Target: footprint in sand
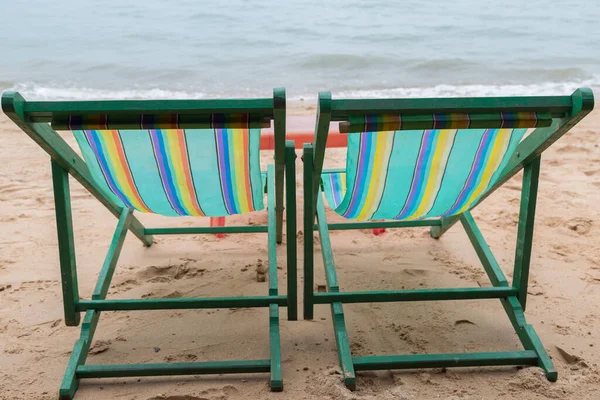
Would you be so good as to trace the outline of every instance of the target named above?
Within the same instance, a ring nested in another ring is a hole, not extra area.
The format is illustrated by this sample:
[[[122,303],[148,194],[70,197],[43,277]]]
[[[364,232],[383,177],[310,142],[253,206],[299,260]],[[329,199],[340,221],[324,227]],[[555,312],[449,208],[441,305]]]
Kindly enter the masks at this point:
[[[600,174],[600,169],[594,169],[590,170],[584,170],[583,173],[587,176],[594,176],[598,174]]]
[[[571,255],[571,251],[568,246],[557,244],[552,244],[551,247],[550,252],[557,255],[561,257],[561,261],[562,260],[566,262],[572,262],[572,261],[569,256]]]
[[[558,147],[556,151],[560,153],[588,153],[591,151],[586,147],[581,146],[577,146],[570,144],[559,147]]]
[[[225,400],[232,396],[239,395],[239,390],[235,387],[231,385],[227,385],[220,389],[216,388],[212,388],[199,392],[198,395],[160,395],[148,398],[145,400]]]
[[[593,225],[593,220],[586,218],[579,217],[568,219],[563,218],[554,216],[543,218],[544,225],[554,228],[559,227],[565,227],[574,232],[580,235],[587,234],[591,229]]]
[[[588,233],[592,227],[593,223],[592,219],[582,218],[574,218],[567,221],[566,225],[568,229],[575,232],[580,235],[584,235]]]
[[[48,289],[59,284],[59,281],[53,280],[38,280],[36,281],[23,281],[20,285],[19,290],[41,290]]]
[[[187,266],[189,262],[185,262],[179,265],[159,266],[150,266],[137,273],[138,277],[148,282],[168,282],[174,279],[176,280],[183,279],[192,278],[200,274],[200,275],[204,273],[205,269],[194,268]]]
[[[167,362],[191,362],[196,361],[198,357],[194,354],[190,353],[185,353],[183,354],[171,355],[164,357],[164,361]]]
[[[134,279],[127,279],[124,281],[120,282],[113,285],[114,290],[110,292],[113,294],[125,292],[131,290],[134,286],[138,286],[140,285],[139,281],[138,281]]]

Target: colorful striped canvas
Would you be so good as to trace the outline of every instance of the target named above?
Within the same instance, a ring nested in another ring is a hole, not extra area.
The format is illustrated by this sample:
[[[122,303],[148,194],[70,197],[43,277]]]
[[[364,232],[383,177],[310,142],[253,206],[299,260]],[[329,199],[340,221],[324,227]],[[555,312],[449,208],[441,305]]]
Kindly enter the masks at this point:
[[[346,173],[324,173],[322,179],[323,185],[328,202],[335,212],[347,218],[360,220],[383,219],[410,220],[460,214],[474,206],[479,198],[491,187],[525,133],[526,129],[444,129],[440,130],[369,132],[349,135]]]
[[[551,125],[552,118],[550,113],[523,112],[502,112],[498,113],[452,113],[387,115],[351,115],[348,121],[340,122],[339,129],[341,133],[377,132],[387,131],[427,129],[433,130],[444,129],[511,128],[524,128],[547,127]]]
[[[213,114],[122,114],[111,115],[99,114],[77,115],[54,115],[51,124],[52,128],[56,130],[107,130],[152,129],[220,129],[226,128],[231,129],[265,128],[270,126],[270,119],[259,115],[252,115],[240,113],[234,114],[222,114],[217,113]]]
[[[115,201],[135,210],[171,216],[223,216],[246,213],[263,209],[263,188],[259,160],[260,129],[201,129],[99,130],[76,130],[74,134],[93,178],[110,193]]]

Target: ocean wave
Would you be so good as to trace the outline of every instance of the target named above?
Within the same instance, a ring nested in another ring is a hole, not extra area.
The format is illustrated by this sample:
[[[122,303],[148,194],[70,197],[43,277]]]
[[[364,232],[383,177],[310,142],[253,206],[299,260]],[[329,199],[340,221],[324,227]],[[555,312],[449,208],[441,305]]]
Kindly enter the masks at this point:
[[[434,86],[388,88],[384,87],[332,89],[333,98],[415,98],[448,97],[503,96],[554,95],[567,95],[580,87],[589,87],[597,91],[600,90],[600,76],[585,80],[557,82],[548,82],[533,84],[497,84],[489,85],[477,84],[455,85],[442,84]],[[42,85],[31,83],[22,83],[15,85],[0,85],[0,89],[5,88],[18,91],[28,99],[33,100],[101,100],[112,99],[116,100],[135,99],[183,99],[268,97],[270,93],[269,89],[258,91],[247,88],[239,88],[229,91],[203,91],[192,89],[134,88],[126,88],[117,90],[92,88],[88,87],[51,85]],[[315,100],[320,90],[308,91],[308,89],[298,90],[289,87],[287,91],[289,101]]]
[[[136,88],[119,90],[99,89],[86,87],[68,86],[63,87],[57,86],[46,86],[29,83],[15,85],[7,89],[17,91],[28,99],[41,100],[106,100],[110,99],[117,100],[150,99],[201,99],[207,97],[205,93],[197,91],[171,90],[157,88],[143,89]]]
[[[311,55],[298,62],[297,65],[302,68],[311,69],[321,69],[325,68],[332,69],[350,69],[359,68],[364,69],[371,65],[378,65],[384,63],[390,63],[394,61],[393,57],[387,57],[370,54],[320,54],[316,55]]]
[[[491,85],[474,84],[468,85],[440,85],[429,87],[406,87],[371,89],[363,89],[336,91],[332,92],[334,98],[418,98],[441,97],[466,97],[489,96],[517,96],[568,95],[578,88],[583,87],[589,87],[593,89],[600,90],[600,79],[588,79],[590,80],[563,82],[548,82],[527,85],[521,84]]]

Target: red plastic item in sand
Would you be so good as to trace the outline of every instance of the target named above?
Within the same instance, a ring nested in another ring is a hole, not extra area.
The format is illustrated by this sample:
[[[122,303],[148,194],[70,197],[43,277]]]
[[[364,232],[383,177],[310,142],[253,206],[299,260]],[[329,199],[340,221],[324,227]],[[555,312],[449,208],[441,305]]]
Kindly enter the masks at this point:
[[[210,220],[210,226],[213,227],[224,227],[225,225],[225,217],[211,217]],[[224,238],[226,234],[222,233],[217,233],[216,236],[218,238]]]

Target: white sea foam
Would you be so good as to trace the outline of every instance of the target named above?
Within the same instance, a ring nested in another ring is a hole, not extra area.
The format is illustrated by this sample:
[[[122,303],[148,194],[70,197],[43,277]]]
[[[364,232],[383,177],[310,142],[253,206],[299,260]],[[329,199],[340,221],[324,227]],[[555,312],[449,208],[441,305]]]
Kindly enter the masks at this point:
[[[407,98],[448,97],[500,96],[568,95],[578,88],[583,87],[588,87],[598,90],[600,89],[600,79],[591,79],[586,81],[576,82],[547,82],[538,84],[522,85],[511,84],[507,85],[439,85],[432,87],[417,87],[382,89],[375,89],[353,90],[334,92],[333,95],[338,98]]]
[[[86,87],[64,86],[66,87],[37,85],[32,83],[25,83],[15,85],[7,90],[16,90],[28,99],[35,100],[98,100],[113,99],[117,100],[126,99],[200,99],[206,97],[204,93],[195,91],[167,90],[158,88],[142,89],[128,89],[116,90],[98,89]]]
[[[518,84],[496,85],[450,85],[442,84],[430,87],[363,88],[365,89],[341,90],[332,92],[334,98],[414,98],[447,97],[500,96],[568,95],[580,87],[589,87],[596,91],[600,90],[600,77],[581,81],[553,82],[525,85]],[[134,99],[201,99],[205,98],[264,97],[270,90],[255,93],[249,90],[242,90],[235,92],[206,92],[195,90],[171,90],[159,88],[150,88],[146,89],[134,88],[117,90],[101,89],[86,87],[50,85],[38,85],[31,83],[16,84],[8,90],[17,90],[29,100],[75,100]],[[293,89],[287,91],[289,101],[313,100],[317,97],[318,89],[311,93],[299,93]]]

